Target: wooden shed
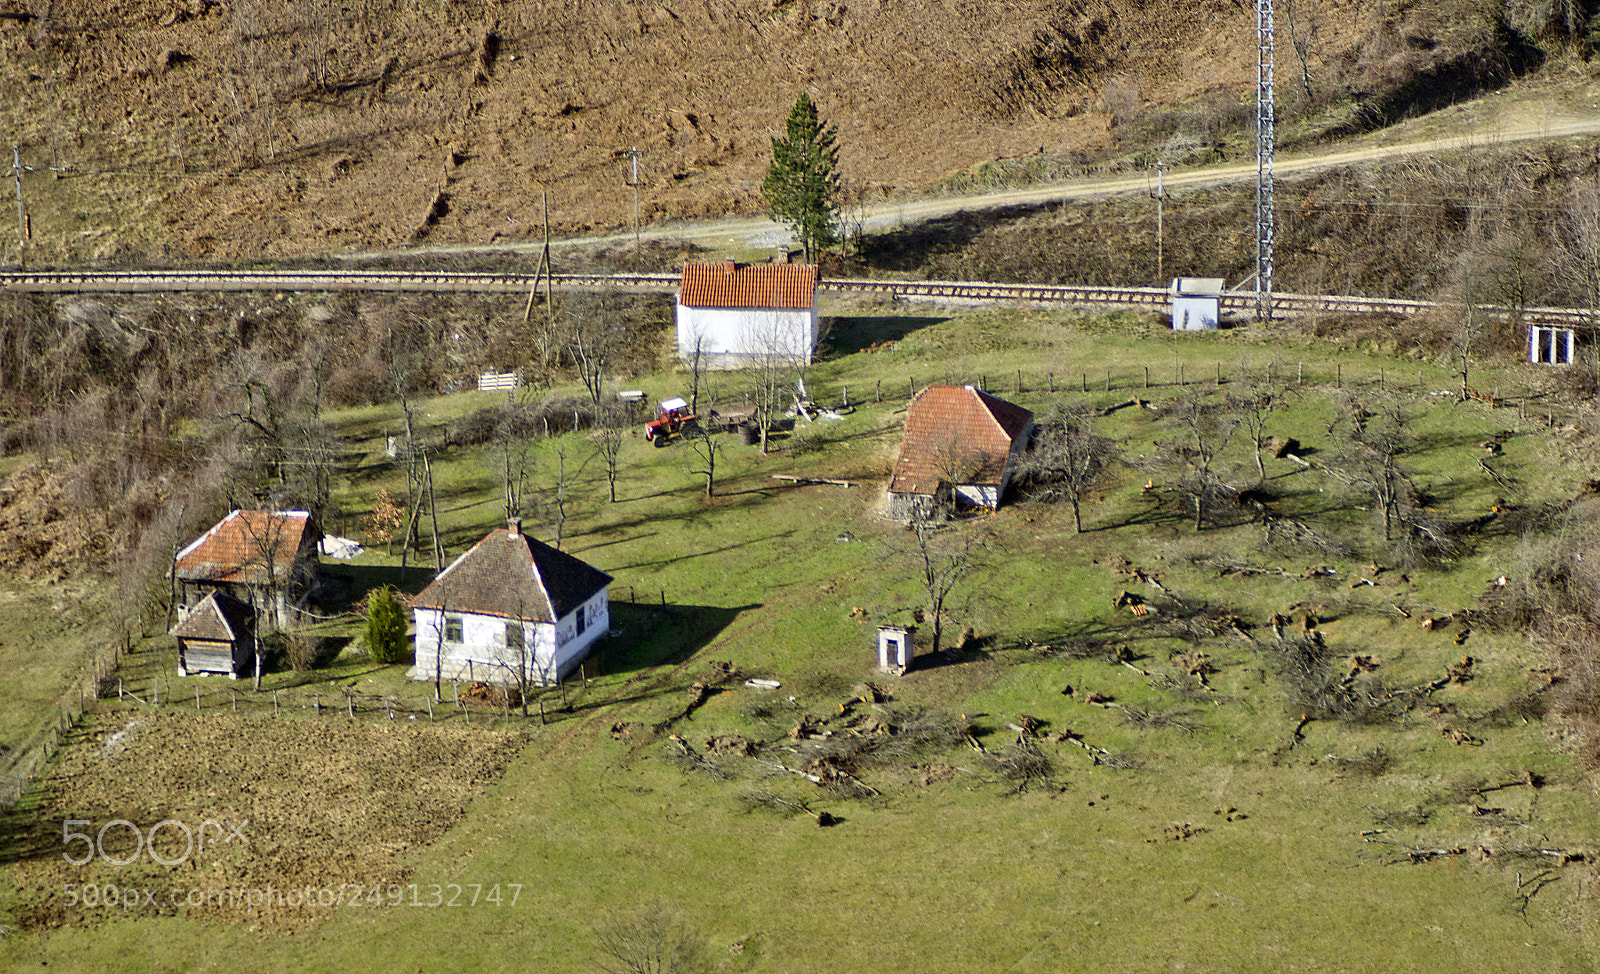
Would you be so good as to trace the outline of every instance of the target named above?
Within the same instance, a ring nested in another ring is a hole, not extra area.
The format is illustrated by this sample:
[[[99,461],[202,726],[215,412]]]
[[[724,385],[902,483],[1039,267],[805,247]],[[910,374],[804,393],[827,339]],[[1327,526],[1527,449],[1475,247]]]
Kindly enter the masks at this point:
[[[178,645],[178,669],[181,676],[209,673],[225,673],[235,679],[248,665],[254,650],[254,612],[250,606],[223,592],[213,591],[206,595],[172,631]]]

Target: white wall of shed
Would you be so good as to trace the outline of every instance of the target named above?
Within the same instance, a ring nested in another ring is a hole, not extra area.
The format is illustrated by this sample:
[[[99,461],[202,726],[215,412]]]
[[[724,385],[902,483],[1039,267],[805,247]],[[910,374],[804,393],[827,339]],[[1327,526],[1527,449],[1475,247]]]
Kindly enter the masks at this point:
[[[1191,331],[1214,330],[1219,329],[1220,313],[1220,300],[1215,297],[1200,297],[1174,296],[1171,301],[1172,327],[1174,331]]]
[[[685,361],[692,359],[698,340],[703,365],[712,368],[740,368],[765,355],[778,354],[808,365],[817,339],[818,319],[815,309],[731,309],[693,308],[679,302],[676,315],[679,358]]]

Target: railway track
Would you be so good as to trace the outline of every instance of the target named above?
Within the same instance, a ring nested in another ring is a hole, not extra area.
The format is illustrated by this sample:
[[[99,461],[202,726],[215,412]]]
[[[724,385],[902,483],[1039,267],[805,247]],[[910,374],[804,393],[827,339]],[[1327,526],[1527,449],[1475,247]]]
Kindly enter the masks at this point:
[[[398,293],[527,293],[536,281],[531,275],[434,271],[266,270],[236,271],[17,272],[0,274],[0,291],[18,293],[116,293],[289,291],[310,292],[360,291]],[[1171,297],[1165,288],[993,283],[966,281],[907,281],[860,279],[832,279],[819,282],[821,289],[840,293],[877,294],[899,299],[983,304],[1064,305],[1168,311]],[[1273,296],[1274,316],[1332,312],[1413,316],[1440,307],[1436,301],[1280,293]],[[612,290],[627,293],[673,293],[681,280],[677,274],[554,274],[553,287],[560,291]],[[1520,309],[1523,320],[1531,324],[1589,327],[1592,316],[1584,309],[1540,307]],[[1221,296],[1222,312],[1254,314],[1254,292],[1232,292]],[[1513,309],[1501,306],[1480,306],[1481,312],[1511,314]]]

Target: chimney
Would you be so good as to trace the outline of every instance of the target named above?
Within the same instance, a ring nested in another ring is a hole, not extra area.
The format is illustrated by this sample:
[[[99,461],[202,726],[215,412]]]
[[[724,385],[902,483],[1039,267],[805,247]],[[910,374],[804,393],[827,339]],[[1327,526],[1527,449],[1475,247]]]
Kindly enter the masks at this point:
[[[521,518],[517,517],[508,518],[508,535],[513,538],[521,536]]]

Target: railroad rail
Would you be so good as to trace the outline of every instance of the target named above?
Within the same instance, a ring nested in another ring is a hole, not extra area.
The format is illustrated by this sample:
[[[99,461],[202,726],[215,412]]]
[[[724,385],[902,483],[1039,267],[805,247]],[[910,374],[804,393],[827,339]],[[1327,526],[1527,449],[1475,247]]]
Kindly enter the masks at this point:
[[[430,271],[273,270],[199,271],[12,272],[0,274],[0,291],[18,293],[108,293],[289,291],[310,292],[364,291],[398,293],[528,293],[537,280],[533,275]],[[832,292],[885,295],[895,299],[983,304],[1064,305],[1169,311],[1171,296],[1166,288],[1001,283],[972,281],[911,281],[872,279],[826,279],[818,287]],[[1414,316],[1438,309],[1441,303],[1423,300],[1336,295],[1310,295],[1274,292],[1271,306],[1275,316],[1330,312]],[[624,273],[616,274],[556,274],[551,285],[558,291],[611,290],[630,293],[673,293],[680,282],[679,275],[668,273]],[[1504,315],[1518,313],[1527,324],[1590,327],[1595,318],[1588,310],[1551,307],[1514,308],[1479,305],[1479,311]],[[1231,292],[1219,298],[1222,312],[1254,314],[1254,292]]]

